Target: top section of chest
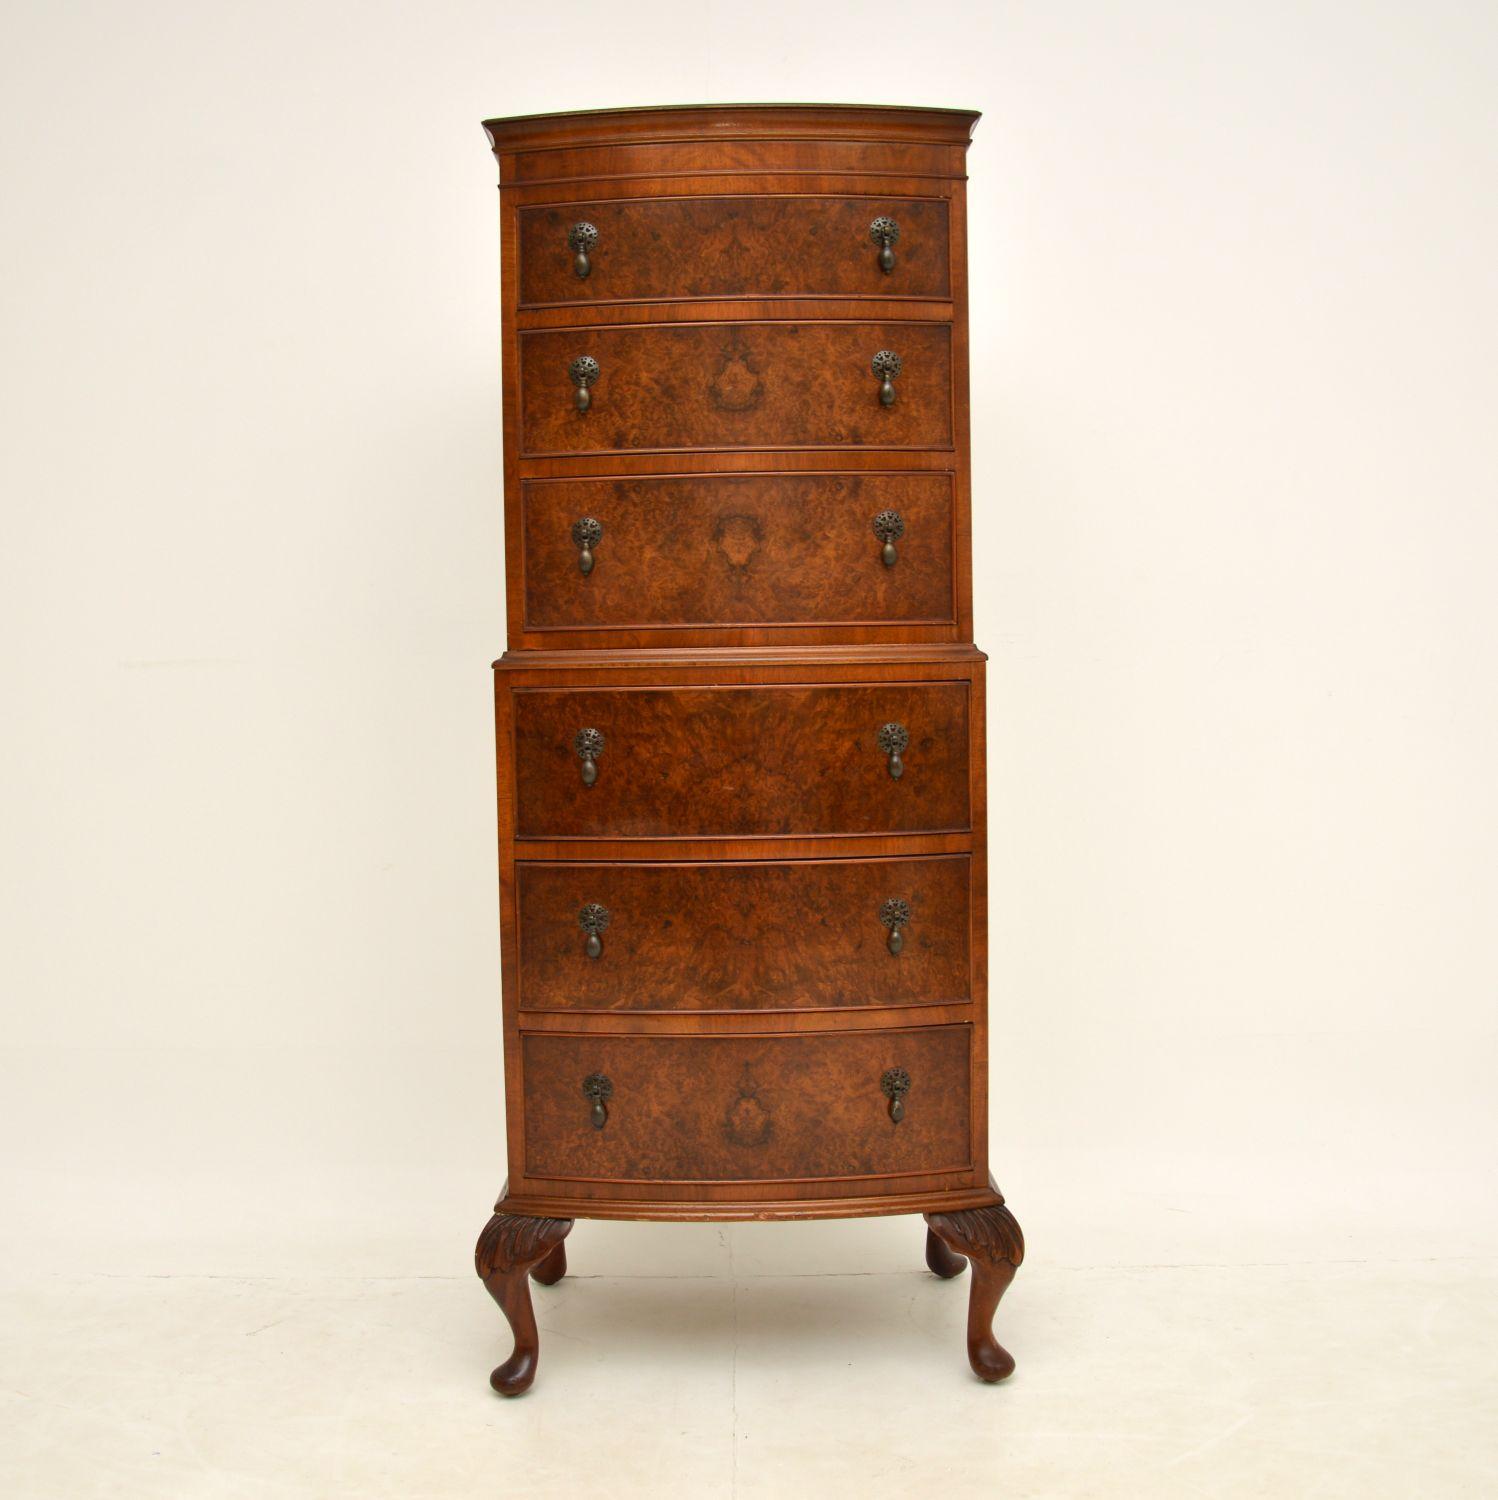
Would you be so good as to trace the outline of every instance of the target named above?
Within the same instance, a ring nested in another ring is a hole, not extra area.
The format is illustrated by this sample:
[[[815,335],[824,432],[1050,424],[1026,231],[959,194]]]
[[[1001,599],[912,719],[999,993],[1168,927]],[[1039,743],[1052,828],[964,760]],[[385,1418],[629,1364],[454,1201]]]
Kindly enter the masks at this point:
[[[511,236],[505,265],[513,274],[514,305],[545,323],[592,313],[607,322],[619,307],[642,303],[687,304],[691,314],[713,316],[712,303],[792,299],[910,302],[925,316],[948,317],[962,283],[965,150],[977,116],[971,112],[852,106],[705,106],[523,117],[485,122],[499,165]]]
[[[520,117],[485,122],[501,174],[507,532],[513,648],[673,644],[969,639],[966,150],[978,116],[968,111],[860,106],[756,105],[664,108]]]

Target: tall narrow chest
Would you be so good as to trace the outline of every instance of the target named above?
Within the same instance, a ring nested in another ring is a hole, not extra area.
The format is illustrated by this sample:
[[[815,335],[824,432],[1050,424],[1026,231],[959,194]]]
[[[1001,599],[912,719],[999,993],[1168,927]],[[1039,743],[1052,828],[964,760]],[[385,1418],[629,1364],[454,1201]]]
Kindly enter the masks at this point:
[[[487,121],[501,182],[507,652],[495,665],[505,1091],[509,1181],[477,1247],[478,1272],[513,1326],[516,1348],[491,1379],[507,1395],[531,1385],[539,1350],[528,1279],[554,1285],[565,1273],[564,1239],[577,1219],[737,1220],[924,1214],[927,1265],[942,1277],[972,1266],[968,1350],[976,1374],[997,1381],[1014,1367],[991,1333],[992,1315],[1024,1252],[1020,1232],[988,1174],[984,657],[972,646],[965,159],[976,115],[944,109],[736,105],[535,116]]]

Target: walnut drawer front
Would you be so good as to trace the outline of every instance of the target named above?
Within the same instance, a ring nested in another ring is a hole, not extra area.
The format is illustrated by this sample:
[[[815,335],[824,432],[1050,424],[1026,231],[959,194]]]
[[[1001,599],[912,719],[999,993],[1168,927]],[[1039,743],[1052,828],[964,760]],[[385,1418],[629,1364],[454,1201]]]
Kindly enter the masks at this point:
[[[638,325],[522,332],[520,336],[521,456],[661,450],[837,447],[950,449],[953,442],[953,382],[951,328],[943,322],[741,322]],[[883,378],[872,369],[877,354],[897,356],[899,371],[891,376],[892,405],[881,400]],[[590,361],[594,373],[580,372],[579,361]]]
[[[954,622],[953,481],[948,473],[778,474],[534,481],[522,485],[525,623],[528,629],[723,627],[731,626]]]
[[[619,199],[524,208],[519,211],[519,281],[521,306],[599,301],[778,296],[891,296],[945,298],[951,293],[948,203],[942,199],[817,196],[720,196]]]
[[[894,1005],[966,1003],[971,995],[969,952],[971,861],[968,855],[812,861],[631,864],[522,863],[517,867],[520,1007],[528,1011],[741,1011]]]
[[[517,836],[574,838],[739,837],[957,831],[969,828],[969,688],[966,681],[600,689],[519,688],[514,691],[514,793]]]
[[[703,1182],[857,1177],[961,1169],[970,1164],[970,1027],[940,1026],[908,1030],[768,1036],[649,1036],[528,1034],[522,1037],[526,1175],[548,1179]],[[892,1119],[893,1095],[900,1098],[900,1123]]]

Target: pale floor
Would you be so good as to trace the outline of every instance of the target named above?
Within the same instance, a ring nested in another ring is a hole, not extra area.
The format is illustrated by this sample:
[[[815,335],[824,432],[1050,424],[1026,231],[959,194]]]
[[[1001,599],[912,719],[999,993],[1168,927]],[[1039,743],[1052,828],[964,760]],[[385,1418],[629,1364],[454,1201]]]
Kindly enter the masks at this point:
[[[535,1389],[509,1403],[489,1392],[486,1373],[508,1349],[500,1316],[471,1275],[362,1275],[356,1246],[343,1270],[268,1276],[33,1271],[8,1275],[0,1315],[0,1493],[10,1499],[263,1497],[684,1496],[907,1495],[1037,1497],[1430,1498],[1498,1495],[1498,1261],[1479,1257],[1117,1267],[1066,1265],[1032,1253],[999,1313],[998,1330],[1020,1365],[1006,1385],[985,1388],[969,1376],[962,1349],[967,1278],[944,1284],[923,1271],[920,1221],[900,1218],[862,1227],[862,1258],[820,1253],[832,1226],[610,1226],[579,1223],[569,1241],[573,1274],[556,1288],[536,1288],[543,1357]]]

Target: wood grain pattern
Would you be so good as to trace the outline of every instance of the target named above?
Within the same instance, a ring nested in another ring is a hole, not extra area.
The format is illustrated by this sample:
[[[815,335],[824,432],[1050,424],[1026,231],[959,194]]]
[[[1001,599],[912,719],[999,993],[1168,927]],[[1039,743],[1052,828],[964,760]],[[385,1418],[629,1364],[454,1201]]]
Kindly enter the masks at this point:
[[[889,472],[630,478],[528,482],[521,487],[524,516],[523,586],[528,631],[604,628],[658,629],[767,624],[954,622],[953,489],[950,475]],[[894,567],[885,567],[871,521],[886,508],[898,511],[905,525]],[[571,525],[584,515],[601,521],[603,532],[591,574],[581,574]]]
[[[699,170],[669,180],[641,182],[638,177],[591,176],[559,191],[554,184],[513,183],[503,188],[503,200],[521,211],[545,206],[620,201],[642,201],[648,198],[757,197],[787,196],[876,199],[890,203],[906,200],[944,199],[951,205],[963,192],[963,179],[920,174],[900,176],[887,169],[861,173],[856,170],[830,170],[815,172],[786,172],[765,161],[724,166],[721,171],[705,160]]]
[[[671,1181],[801,1180],[897,1174],[968,1165],[969,1028],[957,1026],[886,1032],[759,1037],[524,1036],[526,1173],[558,1180]],[[894,1125],[879,1081],[886,1068],[904,1067],[913,1079],[902,1123]],[[594,1072],[607,1076],[613,1085],[605,1128],[594,1129],[581,1081]]]
[[[878,323],[896,319],[903,325],[951,324],[953,304],[947,300],[893,297],[837,296],[781,298],[744,295],[738,298],[678,299],[666,301],[612,301],[587,304],[551,304],[517,309],[517,328],[522,337],[538,331],[697,324],[723,322],[754,323],[769,321],[805,325],[824,323]]]
[[[516,833],[522,837],[774,836],[787,834],[926,832],[968,828],[968,690],[964,684],[936,682],[821,686],[766,685],[741,689],[656,688],[555,691],[522,688],[513,694]],[[597,728],[606,739],[595,786],[583,786],[573,738],[581,728]],[[903,777],[895,781],[876,735],[886,721],[904,724],[909,736]]]
[[[764,1032],[768,1026],[784,1034],[830,1031],[881,1030],[910,1025],[971,1025],[976,1011],[970,1000],[922,1001],[894,1004],[815,1005],[798,1008],[789,1001],[768,1003],[763,1009],[621,1008],[612,1009],[524,1008],[518,1012],[520,1030],[527,1033],[550,1032],[656,1035],[740,1035]]]
[[[520,933],[520,1005],[529,1011],[744,1011],[825,1006],[936,1005],[969,1000],[970,860],[965,855],[933,858],[738,863],[601,865],[581,863],[522,864],[517,871]],[[900,955],[891,954],[879,909],[891,896],[906,901],[911,911]],[[610,913],[598,958],[589,958],[578,912],[595,901]]]
[[[815,647],[777,641],[753,646],[717,646],[689,651],[665,643],[649,649],[619,648],[612,643],[593,649],[529,649],[505,652],[493,665],[503,680],[520,687],[559,681],[558,673],[567,673],[567,680],[594,683],[617,682],[649,683],[672,681],[699,683],[805,680],[806,671],[824,668],[833,680],[923,680],[928,676],[959,680],[968,678],[988,657],[969,642],[846,641]]]
[[[524,332],[519,335],[520,447],[525,455],[707,448],[725,449],[855,445],[877,448],[949,448],[953,445],[951,328],[945,324],[888,321],[811,323],[773,322],[683,323]],[[886,348],[904,360],[894,406],[883,407],[869,361]],[[583,354],[597,359],[601,370],[586,414],[576,410],[569,365]]]
[[[692,141],[498,153],[502,182],[513,189],[571,190],[574,183],[585,183],[589,193],[605,182],[668,188],[704,174],[758,176],[770,171],[787,178],[823,179],[830,174],[843,178],[886,177],[894,179],[928,178],[935,182],[961,177],[964,164],[963,147],[904,143],[875,148],[863,142],[790,140],[773,143],[731,140],[710,142]]]
[[[601,200],[522,209],[519,217],[521,305],[715,297],[825,295],[946,297],[950,295],[948,205],[940,199],[779,195],[664,197]],[[894,271],[882,272],[869,232],[870,221],[881,214],[895,218],[900,230]],[[600,233],[587,278],[576,276],[567,234],[579,220],[591,223]]]

